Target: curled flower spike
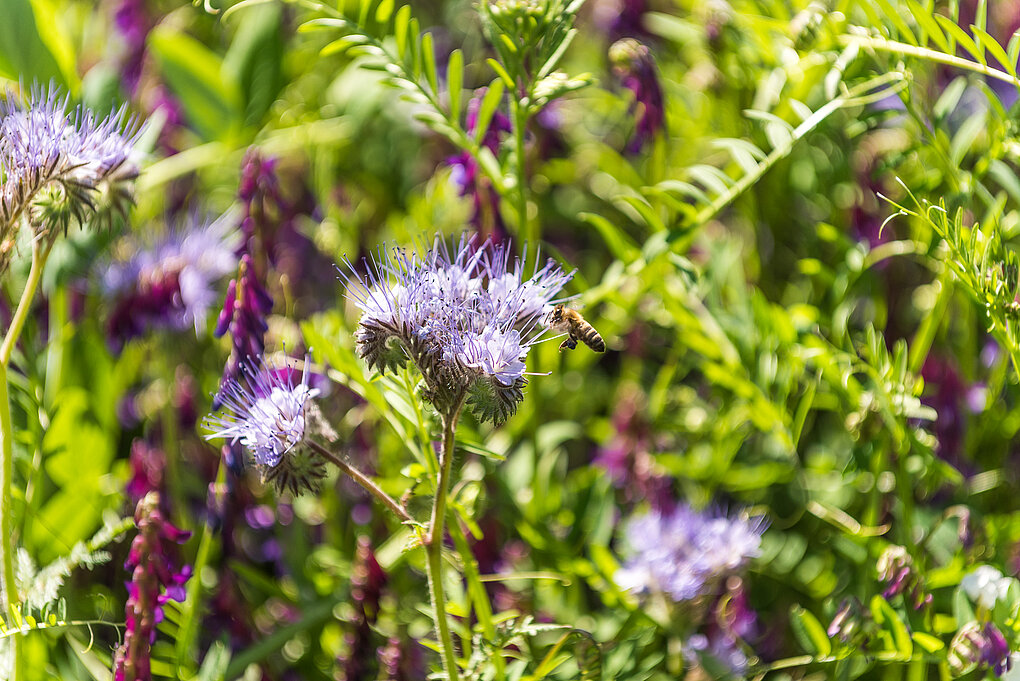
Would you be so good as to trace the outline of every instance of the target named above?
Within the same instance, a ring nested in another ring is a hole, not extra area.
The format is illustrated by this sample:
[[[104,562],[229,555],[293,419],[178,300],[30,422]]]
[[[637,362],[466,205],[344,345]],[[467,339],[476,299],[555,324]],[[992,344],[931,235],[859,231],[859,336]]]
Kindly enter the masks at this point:
[[[663,593],[675,601],[686,601],[712,593],[721,581],[738,571],[759,554],[761,537],[766,525],[761,518],[730,517],[705,511],[699,512],[686,505],[678,505],[672,510],[654,510],[632,519],[627,525],[624,537],[631,556],[614,578],[622,588],[643,592],[652,591]]]
[[[125,108],[101,119],[83,106],[68,112],[68,97],[55,87],[46,88],[34,87],[23,105],[13,93],[0,102],[0,171],[4,179],[0,193],[0,274],[7,267],[10,249],[2,246],[13,243],[22,216],[27,214],[38,236],[52,236],[65,230],[71,223],[82,224],[94,217],[102,218],[125,213],[132,200],[131,182],[137,176],[138,168],[131,158],[132,147],[137,138],[137,126],[127,118]]]
[[[206,440],[221,438],[234,443],[239,442],[251,456],[264,481],[272,481],[280,491],[287,489],[297,495],[303,490],[313,491],[325,473],[324,463],[311,448],[304,446],[310,432],[311,420],[317,417],[318,412],[311,400],[318,396],[320,391],[309,386],[308,357],[298,385],[293,382],[294,372],[264,363],[256,367],[242,363],[240,378],[228,380],[217,397],[224,411],[205,418],[204,425],[210,432],[205,435]]]
[[[465,399],[480,418],[499,424],[514,412],[523,395],[526,356],[545,328],[555,298],[572,276],[551,260],[527,274],[521,259],[510,262],[510,243],[495,245],[488,241],[476,248],[474,240],[464,237],[453,254],[439,237],[426,253],[412,253],[399,249],[381,253],[369,264],[367,274],[359,274],[348,260],[340,275],[347,281],[347,294],[363,312],[355,337],[359,355],[373,368],[385,372],[412,360],[424,376],[424,395],[443,413],[455,408]]]

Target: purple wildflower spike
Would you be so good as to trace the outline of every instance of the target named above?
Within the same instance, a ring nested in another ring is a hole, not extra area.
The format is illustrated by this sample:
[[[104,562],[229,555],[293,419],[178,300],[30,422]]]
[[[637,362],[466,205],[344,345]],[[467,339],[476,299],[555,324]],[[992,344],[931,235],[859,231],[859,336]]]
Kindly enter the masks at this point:
[[[217,400],[223,407],[222,413],[208,415],[203,424],[209,430],[204,439],[225,439],[232,443],[240,443],[248,452],[265,480],[272,480],[280,490],[288,489],[297,495],[303,490],[314,490],[317,482],[324,474],[324,464],[304,444],[310,430],[310,420],[318,415],[311,400],[320,394],[320,390],[309,386],[308,357],[299,383],[294,383],[295,372],[279,369],[264,362],[257,366],[253,362],[241,364],[241,377],[228,380],[221,390]]]
[[[648,141],[665,128],[665,116],[664,99],[655,64],[648,47],[632,38],[626,38],[616,42],[610,47],[609,56],[615,74],[620,80],[622,85],[633,93],[634,99],[631,109],[636,119],[634,136],[626,149],[630,153],[638,153]]]
[[[733,518],[710,512],[699,512],[682,503],[670,511],[654,510],[634,518],[627,524],[624,537],[631,556],[614,578],[622,588],[643,592],[661,592],[675,601],[686,601],[711,593],[724,578],[737,572],[759,553],[761,536],[766,526],[761,518]]]
[[[191,575],[191,566],[185,565],[180,568],[174,545],[185,543],[192,533],[179,530],[163,517],[159,509],[159,494],[151,491],[137,504],[135,520],[139,533],[133,540],[125,568],[132,572],[132,579],[127,585],[129,596],[126,607],[126,627],[123,645],[115,653],[114,681],[148,681],[152,678],[150,666],[151,647],[156,641],[156,625],[164,619],[163,606],[169,600],[184,601],[186,594],[184,586]]]
[[[480,418],[500,424],[514,412],[523,395],[526,356],[543,331],[555,298],[571,276],[551,260],[527,273],[521,259],[515,259],[511,268],[509,244],[494,245],[489,240],[476,249],[473,239],[463,238],[453,255],[444,241],[437,237],[433,248],[422,254],[397,249],[379,254],[361,275],[348,260],[341,274],[346,280],[348,297],[363,311],[355,337],[359,355],[373,368],[384,371],[403,365],[410,357],[425,379],[425,396],[441,411],[455,407],[465,395]]]
[[[240,259],[237,277],[230,282],[224,303],[214,333],[217,338],[229,331],[232,343],[232,350],[224,371],[222,383],[239,378],[242,364],[250,358],[262,356],[265,346],[264,336],[268,328],[266,317],[272,311],[273,301],[259,281],[254,270],[251,256],[246,253]],[[218,393],[213,402],[214,411],[220,407],[220,396]]]

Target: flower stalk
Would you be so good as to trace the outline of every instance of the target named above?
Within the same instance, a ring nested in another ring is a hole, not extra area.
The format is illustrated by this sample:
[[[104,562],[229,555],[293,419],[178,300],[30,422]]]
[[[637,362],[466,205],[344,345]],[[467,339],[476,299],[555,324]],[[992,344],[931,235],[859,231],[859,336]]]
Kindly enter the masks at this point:
[[[443,438],[441,453],[440,470],[433,503],[431,520],[425,541],[427,574],[434,615],[437,636],[441,649],[443,665],[449,681],[456,681],[459,677],[455,651],[445,611],[445,596],[442,571],[442,543],[444,534],[446,506],[454,453],[455,433],[461,409],[466,398],[466,394],[462,394],[452,409],[442,418]]]
[[[337,455],[327,449],[313,439],[309,439],[308,444],[319,456],[327,460],[334,465],[393,512],[403,522],[413,522],[414,520],[404,508],[369,477]]]
[[[2,565],[4,614],[8,615],[18,607],[19,601],[14,574],[14,559],[15,555],[13,517],[14,508],[12,494],[13,472],[13,428],[8,387],[8,374],[11,357],[25,323],[53,241],[36,239],[32,242],[32,257],[29,275],[23,292],[7,333],[0,348],[0,456],[2,460],[0,464],[0,558]],[[12,671],[10,678],[15,681],[22,678],[23,659],[20,634],[12,637]]]

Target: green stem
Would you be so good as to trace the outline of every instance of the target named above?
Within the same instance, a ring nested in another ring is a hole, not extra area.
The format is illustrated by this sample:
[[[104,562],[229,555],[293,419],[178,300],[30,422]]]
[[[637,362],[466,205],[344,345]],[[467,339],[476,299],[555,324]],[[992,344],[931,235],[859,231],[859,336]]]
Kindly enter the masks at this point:
[[[8,374],[11,357],[26,320],[50,250],[51,242],[41,243],[38,239],[33,241],[31,266],[24,290],[6,335],[0,348],[0,554],[4,615],[9,616],[19,603],[14,574],[14,528],[13,517],[14,509],[12,493],[14,467],[13,462],[13,422],[11,414],[8,384]],[[20,635],[14,635],[11,640],[12,659],[10,679],[17,681],[23,678],[23,658]]]
[[[0,529],[0,555],[2,553],[3,619],[7,619],[19,603],[14,575],[13,546],[13,503],[11,491],[13,474],[13,451],[12,440],[13,430],[9,399],[7,376],[8,370],[6,365],[0,365],[0,444],[2,444],[2,465],[0,469]],[[11,639],[11,649],[12,653],[10,678],[14,680],[21,678],[22,658],[21,635],[14,635]]]
[[[6,335],[0,348],[0,363],[5,367],[9,366],[13,350],[16,345],[27,317],[47,259],[52,243],[42,243],[37,239],[32,242],[32,255],[31,266],[24,290]]]
[[[374,496],[404,522],[413,522],[414,520],[400,504],[377,485],[372,479],[356,468],[318,443],[313,440],[309,439],[308,444],[322,457],[332,463],[368,492]]]
[[[465,533],[455,519],[449,526],[449,531],[453,540],[455,548],[460,555],[464,568],[464,575],[467,585],[469,594],[474,606],[475,615],[482,628],[482,632],[489,641],[495,641],[496,631],[491,604],[478,568],[478,563],[471,551]],[[496,676],[496,681],[504,681],[506,674],[505,663],[501,651],[496,650],[491,658]]]
[[[451,410],[442,418],[443,436],[440,471],[435,493],[430,524],[425,541],[427,573],[437,636],[441,648],[443,664],[448,681],[458,681],[458,670],[453,642],[446,615],[444,590],[442,582],[442,546],[445,524],[446,504],[450,481],[454,451],[454,440],[457,423],[466,395],[462,395]]]

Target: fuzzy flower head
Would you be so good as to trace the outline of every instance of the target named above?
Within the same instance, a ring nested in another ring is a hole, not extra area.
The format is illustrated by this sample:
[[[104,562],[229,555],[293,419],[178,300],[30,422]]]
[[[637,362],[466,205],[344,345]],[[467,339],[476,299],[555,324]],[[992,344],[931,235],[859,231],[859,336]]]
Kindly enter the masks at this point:
[[[359,274],[348,260],[342,275],[347,281],[347,294],[363,312],[355,336],[359,355],[373,368],[384,372],[413,360],[424,377],[425,396],[442,412],[455,408],[465,398],[481,419],[501,423],[514,412],[523,395],[526,355],[544,330],[556,296],[571,277],[551,260],[527,273],[522,259],[511,260],[509,243],[496,245],[487,241],[477,248],[475,240],[462,238],[454,253],[439,237],[431,249],[423,253],[403,251],[381,252],[367,267],[367,274]]]
[[[761,536],[766,526],[761,518],[728,517],[724,514],[695,510],[683,503],[670,510],[654,510],[634,518],[627,524],[624,535],[630,556],[614,579],[623,588],[643,592],[660,592],[679,602],[711,594],[722,580],[740,570],[753,558],[759,555]]]
[[[118,351],[125,342],[155,328],[181,330],[193,326],[198,333],[205,324],[209,309],[217,302],[216,282],[235,270],[239,261],[236,252],[236,233],[232,233],[230,216],[224,216],[211,222],[192,214],[187,224],[173,229],[150,248],[141,249],[131,246],[133,253],[128,259],[112,263],[103,276],[104,293],[116,303],[107,324],[108,341]]]
[[[272,480],[280,490],[288,489],[297,494],[304,489],[313,490],[324,473],[324,465],[305,444],[318,413],[312,400],[320,394],[319,389],[309,387],[308,357],[298,383],[294,382],[295,371],[264,363],[256,367],[246,363],[241,366],[241,377],[227,380],[216,399],[222,410],[205,418],[206,440],[225,439],[232,443],[240,443],[250,455],[264,480]]]
[[[71,223],[82,224],[91,219],[126,213],[132,199],[132,182],[139,172],[132,156],[132,148],[137,138],[136,126],[126,118],[125,108],[101,118],[82,106],[68,111],[69,98],[54,87],[44,88],[35,87],[24,100],[10,93],[0,101],[0,172],[3,182],[0,192],[0,244],[12,243],[21,218],[26,216],[37,234],[51,237],[66,230]],[[0,261],[0,272],[8,263]],[[0,253],[11,250],[0,248]]]

